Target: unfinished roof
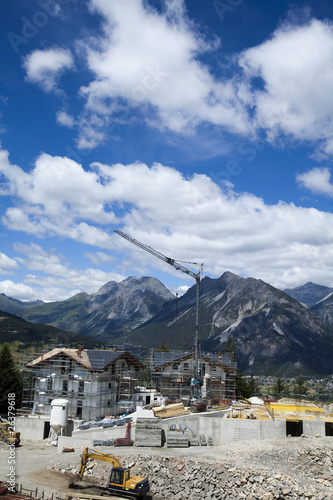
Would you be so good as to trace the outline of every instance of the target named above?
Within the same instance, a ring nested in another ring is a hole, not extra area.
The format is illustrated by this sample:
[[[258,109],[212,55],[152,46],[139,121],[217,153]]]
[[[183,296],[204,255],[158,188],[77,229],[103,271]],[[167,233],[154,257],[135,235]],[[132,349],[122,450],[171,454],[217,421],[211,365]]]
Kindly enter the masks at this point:
[[[154,351],[154,362],[155,368],[169,365],[186,360],[190,358],[194,358],[194,352],[190,351],[178,352],[160,352]],[[227,355],[223,354],[222,355],[217,353],[213,354],[209,353],[202,353],[198,358],[205,362],[217,364],[224,367],[224,368],[229,367],[227,368],[233,367],[234,364]]]
[[[128,352],[122,352],[102,350],[66,349],[68,348],[56,348],[44,354],[27,364],[28,368],[43,366],[42,365],[46,362],[52,359],[66,358],[71,359],[83,367],[92,371],[104,371],[110,365],[120,358],[124,358],[129,362],[139,368],[143,367],[142,363],[136,358]]]
[[[137,358],[127,351],[123,352],[112,351],[108,350],[87,350],[88,354],[91,365],[91,370],[105,370],[110,364],[114,363],[117,359],[121,358],[125,359],[133,365],[137,366],[139,368],[143,368],[144,366]]]
[[[275,419],[282,419],[298,421],[301,420],[312,421],[325,419],[325,413],[324,409],[310,402],[302,401],[297,401],[281,401],[269,404],[268,407],[269,411],[273,413]]]
[[[56,348],[44,354],[27,364],[27,367],[37,366],[53,358],[66,357],[72,359],[79,364],[89,369],[91,368],[90,362],[88,356],[87,351],[75,349],[60,348]]]
[[[332,416],[322,408],[311,402],[291,400],[287,402],[284,401],[262,405],[255,405],[245,402],[238,402],[232,405],[228,410],[229,417],[241,419],[274,420],[277,419],[289,421],[321,421],[329,423],[333,423],[333,416]]]

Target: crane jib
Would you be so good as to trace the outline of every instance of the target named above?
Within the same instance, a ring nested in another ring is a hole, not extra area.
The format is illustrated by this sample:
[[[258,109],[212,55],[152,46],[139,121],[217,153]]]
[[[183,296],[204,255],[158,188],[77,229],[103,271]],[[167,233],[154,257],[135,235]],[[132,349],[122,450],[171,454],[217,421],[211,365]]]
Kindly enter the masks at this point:
[[[203,265],[202,263],[201,265],[199,273],[195,273],[180,264],[173,259],[164,255],[150,247],[142,243],[123,232],[119,230],[115,230],[114,232],[151,254],[172,266],[176,269],[184,273],[189,275],[196,280],[196,320],[195,324],[194,347],[195,353],[194,368],[192,390],[192,396],[198,399],[199,395],[199,362],[198,358],[199,350],[199,294],[200,276]]]

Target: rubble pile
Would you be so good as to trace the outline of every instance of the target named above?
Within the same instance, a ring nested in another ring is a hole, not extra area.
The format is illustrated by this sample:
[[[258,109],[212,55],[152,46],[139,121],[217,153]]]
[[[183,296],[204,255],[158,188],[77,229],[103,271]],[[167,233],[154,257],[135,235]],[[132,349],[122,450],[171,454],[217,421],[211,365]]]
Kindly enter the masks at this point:
[[[250,448],[243,458],[242,464],[236,463],[230,455],[216,459],[209,458],[195,459],[165,456],[131,455],[122,455],[122,462],[129,464],[135,459],[135,464],[132,468],[132,474],[149,477],[151,488],[151,494],[154,500],[170,499],[177,500],[198,500],[203,498],[214,500],[238,499],[255,500],[286,500],[290,499],[313,500],[333,500],[333,443],[324,446],[308,439],[308,445],[289,453],[282,448],[252,452]],[[106,487],[109,477],[110,469],[100,462],[89,462],[85,475],[96,484]],[[75,474],[79,469],[63,465],[55,467],[62,472]]]

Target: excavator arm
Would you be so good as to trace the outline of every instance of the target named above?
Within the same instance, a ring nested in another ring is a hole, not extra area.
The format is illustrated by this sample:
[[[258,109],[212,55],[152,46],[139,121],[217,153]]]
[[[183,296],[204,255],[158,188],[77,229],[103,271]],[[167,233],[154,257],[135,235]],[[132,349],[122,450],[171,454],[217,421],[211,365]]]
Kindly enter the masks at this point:
[[[79,479],[82,479],[87,463],[89,458],[110,463],[115,467],[122,467],[120,461],[115,457],[111,455],[106,454],[99,451],[90,449],[88,448],[89,447],[85,448],[81,457],[81,462],[79,474]]]

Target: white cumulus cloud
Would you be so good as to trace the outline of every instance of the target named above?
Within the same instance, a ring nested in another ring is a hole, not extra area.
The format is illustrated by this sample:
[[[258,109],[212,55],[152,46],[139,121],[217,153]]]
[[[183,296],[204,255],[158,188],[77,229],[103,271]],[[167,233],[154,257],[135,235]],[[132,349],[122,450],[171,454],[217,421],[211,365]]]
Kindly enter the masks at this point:
[[[56,115],[57,123],[68,128],[73,128],[75,124],[75,120],[73,116],[69,115],[68,113],[63,110],[59,111],[58,111]]]
[[[1,292],[0,293],[4,293],[7,297],[12,297],[21,300],[36,300],[41,298],[37,294],[33,287],[28,286],[22,283],[16,283],[10,280],[0,281],[0,288]]]
[[[18,230],[38,236],[57,236],[87,244],[99,250],[92,262],[103,264],[107,258],[103,248],[112,251],[114,269],[119,264],[122,274],[150,274],[152,265],[164,271],[178,274],[173,268],[141,251],[113,233],[112,229],[121,227],[128,234],[168,256],[181,260],[205,263],[205,272],[217,276],[228,270],[241,274],[261,278],[276,286],[292,286],[310,281],[329,285],[333,279],[331,260],[333,249],[333,214],[282,202],[268,206],[264,200],[249,193],[236,193],[230,183],[219,185],[206,175],[185,176],[175,169],[156,163],[150,167],[142,163],[107,165],[95,162],[86,169],[72,160],[41,154],[31,172],[25,172],[17,166],[10,164],[6,152],[0,153],[0,170],[8,181],[3,192],[10,193],[12,204],[3,215],[3,221],[9,229]],[[61,280],[69,279],[80,288],[92,278],[89,270],[81,280],[80,272],[69,271],[56,256],[42,253],[33,247],[30,253],[24,249],[33,265],[29,283],[42,280],[37,274],[49,263],[48,276],[61,276]],[[92,251],[86,256],[91,258]]]
[[[14,260],[6,255],[4,253],[0,252],[0,273],[3,274],[10,274],[19,267],[18,263]]]
[[[333,98],[331,90],[333,86],[333,24],[329,21],[311,19],[301,25],[294,19],[281,25],[263,42],[251,48],[246,48],[226,63],[226,55],[220,40],[212,35],[209,39],[188,17],[184,0],[164,0],[160,10],[155,9],[143,0],[89,0],[89,7],[93,13],[98,13],[102,20],[101,29],[91,33],[90,37],[77,40],[78,64],[83,64],[90,71],[90,80],[79,88],[77,97],[85,103],[76,119],[62,110],[57,113],[57,123],[67,127],[78,127],[77,144],[80,149],[94,148],[111,136],[114,124],[130,123],[134,116],[150,126],[180,134],[191,133],[205,123],[227,131],[252,138],[264,132],[268,140],[279,145],[289,141],[310,143],[319,158],[333,154]],[[25,58],[24,64],[28,80],[38,84],[46,91],[56,90],[58,81],[63,72],[74,68],[73,56],[69,49],[57,47],[43,50],[36,50]],[[214,53],[215,66],[209,65],[209,55]],[[216,71],[220,64],[225,70],[222,75]]]
[[[68,49],[56,48],[51,48],[53,49],[36,50],[27,56],[24,61],[24,67],[26,71],[26,77],[28,81],[39,84],[46,93],[56,89],[58,79],[64,71],[73,68],[74,64],[73,58],[71,53]]]
[[[333,197],[333,185],[331,181],[331,174],[329,168],[314,168],[308,172],[296,175],[297,182],[302,186],[315,193]]]
[[[45,250],[39,244],[31,243],[30,245],[22,244],[17,244],[13,247],[17,253],[23,256],[18,258],[22,267],[30,272],[24,277],[24,283],[20,286],[9,281],[0,283],[0,290],[13,297],[19,298],[23,298],[25,293],[25,298],[38,298],[46,301],[63,300],[76,294],[83,291],[87,293],[96,293],[99,288],[109,281],[115,281],[119,282],[125,278],[122,274],[115,272],[109,272],[103,271],[97,268],[91,268],[81,269],[70,265],[64,257],[52,250]]]
[[[232,131],[244,133],[249,131],[246,115],[236,96],[235,90],[229,82],[217,81],[206,66],[200,61],[200,56],[216,48],[216,40],[208,42],[198,33],[185,15],[183,1],[165,1],[165,12],[159,14],[146,6],[142,0],[133,1],[129,0],[91,0],[91,7],[105,18],[104,33],[100,40],[88,40],[85,44],[88,65],[96,78],[87,86],[81,88],[81,93],[86,99],[86,119],[88,123],[95,120],[97,115],[102,121],[100,131],[110,122],[111,117],[116,120],[128,114],[123,104],[124,99],[129,109],[145,108],[147,122],[159,127],[181,132],[190,130],[197,125],[206,122],[225,127]],[[82,128],[78,144],[82,147],[89,147],[89,136],[86,129]],[[94,139],[91,146],[95,146]]]
[[[275,31],[271,38],[259,45],[244,51],[239,58],[239,62],[244,71],[248,81],[243,82],[245,98],[254,110],[256,128],[266,130],[269,138],[274,141],[282,135],[297,140],[315,142],[320,146],[321,152],[328,154],[333,154],[333,97],[332,93],[333,81],[333,23],[313,19],[305,25],[284,25]],[[252,89],[250,84],[260,79],[260,87]]]

